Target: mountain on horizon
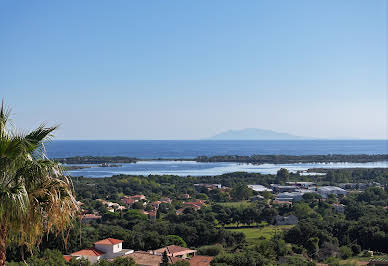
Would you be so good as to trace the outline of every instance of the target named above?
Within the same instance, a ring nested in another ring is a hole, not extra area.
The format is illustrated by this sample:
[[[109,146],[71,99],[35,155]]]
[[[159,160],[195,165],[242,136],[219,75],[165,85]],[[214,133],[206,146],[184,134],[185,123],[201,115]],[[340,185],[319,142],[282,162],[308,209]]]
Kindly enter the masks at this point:
[[[251,128],[236,130],[231,130],[219,133],[213,136],[208,139],[217,140],[291,140],[312,139],[306,137],[298,136],[286,133],[263,129]]]

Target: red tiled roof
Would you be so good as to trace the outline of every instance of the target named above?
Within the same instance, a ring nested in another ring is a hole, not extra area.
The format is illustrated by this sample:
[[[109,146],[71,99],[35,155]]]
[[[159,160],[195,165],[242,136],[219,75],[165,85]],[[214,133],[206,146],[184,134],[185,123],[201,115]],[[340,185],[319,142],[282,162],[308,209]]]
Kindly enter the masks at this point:
[[[118,244],[123,242],[123,240],[121,240],[110,238],[106,238],[108,239],[101,240],[94,243],[96,246],[96,244],[101,245],[113,245]]]
[[[128,198],[123,198],[122,201],[123,203],[128,204],[132,204],[136,202],[136,200]]]
[[[136,252],[126,255],[122,257],[127,258],[129,257],[134,259],[136,264],[140,265],[159,266],[162,261],[162,257],[163,256],[150,254],[149,252],[140,251],[136,251]],[[168,257],[169,262],[172,264],[179,262],[177,261],[182,261],[183,259],[175,257]]]
[[[71,260],[72,256],[70,255],[65,255],[63,256],[66,262],[69,262]]]
[[[209,266],[211,261],[213,260],[213,257],[209,256],[204,256],[196,255],[192,257],[189,262],[190,264],[190,266]]]
[[[94,248],[87,248],[89,249],[85,249],[72,253],[71,256],[100,256],[104,254],[105,253]]]
[[[153,251],[156,253],[163,253],[165,250],[169,256],[173,255],[173,254],[182,252],[186,252],[191,253],[196,251],[187,248],[174,245],[170,245]]]

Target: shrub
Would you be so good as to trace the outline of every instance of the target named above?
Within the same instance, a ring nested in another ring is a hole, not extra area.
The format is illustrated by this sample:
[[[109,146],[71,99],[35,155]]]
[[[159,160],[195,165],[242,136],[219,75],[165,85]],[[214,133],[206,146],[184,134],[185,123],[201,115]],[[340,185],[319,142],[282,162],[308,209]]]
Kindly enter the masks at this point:
[[[353,253],[353,255],[357,256],[359,253],[360,255],[361,249],[360,245],[356,244],[352,244],[351,248]]]
[[[346,259],[352,256],[353,253],[351,248],[347,246],[341,246],[340,249],[340,256],[342,259]]]

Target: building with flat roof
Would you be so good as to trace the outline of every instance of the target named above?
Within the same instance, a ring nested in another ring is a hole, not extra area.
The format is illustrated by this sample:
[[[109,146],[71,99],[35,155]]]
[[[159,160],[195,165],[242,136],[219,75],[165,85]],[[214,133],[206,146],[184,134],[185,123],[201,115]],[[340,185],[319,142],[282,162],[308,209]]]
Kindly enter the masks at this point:
[[[329,196],[327,195],[333,194],[337,196],[341,195],[345,195],[347,194],[346,190],[343,189],[339,187],[331,186],[324,186],[322,187],[318,187],[317,190],[320,195],[324,198],[326,198]]]

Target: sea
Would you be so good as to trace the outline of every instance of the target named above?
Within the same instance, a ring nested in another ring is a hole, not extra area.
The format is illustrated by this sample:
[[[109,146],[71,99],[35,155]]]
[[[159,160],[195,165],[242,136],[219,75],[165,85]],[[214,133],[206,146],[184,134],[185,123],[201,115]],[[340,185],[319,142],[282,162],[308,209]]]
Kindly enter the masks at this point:
[[[257,154],[261,155],[274,154],[297,155],[344,154],[388,154],[388,140],[245,140],[228,141],[224,140],[56,140],[46,144],[47,155],[51,158],[61,158],[77,156],[119,156],[134,157],[142,159],[193,159],[198,156],[233,155],[250,155]],[[108,177],[119,174],[142,175],[158,175],[197,176],[208,176],[240,171],[270,174],[276,173],[280,168],[286,168],[292,171],[302,171],[312,168],[351,168],[355,167],[368,168],[388,168],[388,162],[358,163],[332,163],[324,164],[320,163],[298,164],[266,164],[258,165],[235,163],[200,163],[193,161],[174,161],[153,160],[149,161],[141,161],[134,164],[123,164],[119,167],[100,167],[92,164],[90,168],[74,170],[67,173],[73,176],[96,177]]]

